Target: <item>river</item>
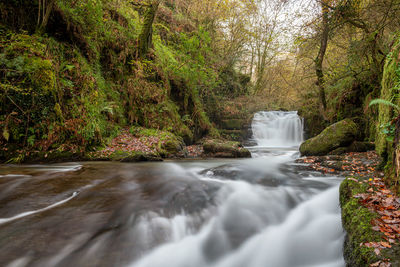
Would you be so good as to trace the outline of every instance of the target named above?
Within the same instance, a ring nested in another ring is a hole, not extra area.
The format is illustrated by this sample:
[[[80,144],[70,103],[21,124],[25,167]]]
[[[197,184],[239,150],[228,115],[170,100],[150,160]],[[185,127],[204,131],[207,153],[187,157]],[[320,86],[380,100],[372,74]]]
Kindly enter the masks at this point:
[[[249,148],[252,153],[251,159],[225,159],[189,160],[137,163],[92,162],[39,165],[0,165],[0,266],[16,267],[31,266],[95,266],[170,267],[329,267],[345,266],[342,251],[344,232],[341,226],[338,187],[342,178],[311,172],[294,162],[299,155],[298,147],[303,138],[303,122],[296,112],[276,112],[255,113],[252,125],[253,137]]]

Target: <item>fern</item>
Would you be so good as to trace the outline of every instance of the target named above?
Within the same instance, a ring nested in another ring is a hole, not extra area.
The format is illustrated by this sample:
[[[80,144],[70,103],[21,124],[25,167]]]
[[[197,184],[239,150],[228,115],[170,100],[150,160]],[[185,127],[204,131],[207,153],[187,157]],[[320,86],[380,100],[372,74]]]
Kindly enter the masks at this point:
[[[400,106],[397,105],[392,103],[392,102],[382,99],[376,99],[372,100],[369,104],[369,106],[371,106],[377,104],[381,104],[393,107],[394,108],[398,111],[400,111]]]

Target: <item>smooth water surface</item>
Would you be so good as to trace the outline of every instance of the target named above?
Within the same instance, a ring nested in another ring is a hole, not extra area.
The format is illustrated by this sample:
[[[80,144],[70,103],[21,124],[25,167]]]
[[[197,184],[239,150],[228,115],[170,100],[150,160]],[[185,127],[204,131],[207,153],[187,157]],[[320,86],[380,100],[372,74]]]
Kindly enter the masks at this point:
[[[297,147],[302,137],[302,126],[299,134],[281,135],[278,145],[269,146],[256,130],[254,137],[258,145],[250,148],[254,158],[225,160],[219,159],[170,161],[151,163],[113,163],[109,162],[73,163],[46,165],[0,166],[0,266],[119,266],[156,267],[160,266],[185,267],[244,267],[345,266],[342,255],[343,233],[340,221],[340,211],[338,201],[338,185],[341,179],[337,177],[325,177],[304,170],[293,161],[298,157]],[[285,125],[285,129],[297,129],[300,118],[294,112],[280,113],[279,120],[284,120],[285,116],[294,123],[270,122],[275,117],[265,112],[255,114],[253,128],[262,132],[262,125]]]

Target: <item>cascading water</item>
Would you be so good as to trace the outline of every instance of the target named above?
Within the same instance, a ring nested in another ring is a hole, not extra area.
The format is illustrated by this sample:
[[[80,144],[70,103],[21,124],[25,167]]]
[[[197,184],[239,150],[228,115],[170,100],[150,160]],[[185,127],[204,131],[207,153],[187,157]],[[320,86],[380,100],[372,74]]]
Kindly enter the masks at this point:
[[[342,255],[343,233],[340,222],[340,213],[338,199],[338,177],[319,176],[301,169],[293,161],[302,137],[302,121],[295,112],[258,112],[253,119],[254,138],[258,146],[251,148],[253,158],[247,159],[188,161],[130,164],[104,163],[84,163],[73,171],[55,172],[53,167],[28,166],[24,168],[6,166],[0,169],[0,235],[0,265],[12,267],[37,266],[84,266],[183,267],[337,267],[345,266]]]
[[[298,116],[297,111],[286,112],[280,111],[268,111],[256,113],[254,116],[252,124],[253,137],[259,146],[266,147],[292,147],[299,146],[303,140],[303,119]]]

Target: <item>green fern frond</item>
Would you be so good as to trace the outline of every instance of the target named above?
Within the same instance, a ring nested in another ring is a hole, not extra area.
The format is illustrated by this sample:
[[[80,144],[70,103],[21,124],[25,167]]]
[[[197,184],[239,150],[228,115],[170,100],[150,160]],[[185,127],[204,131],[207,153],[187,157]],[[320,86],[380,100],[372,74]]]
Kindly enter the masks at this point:
[[[369,107],[370,106],[377,104],[381,104],[393,107],[394,108],[398,111],[400,111],[400,106],[397,105],[392,103],[392,102],[382,99],[374,99],[369,103]]]

